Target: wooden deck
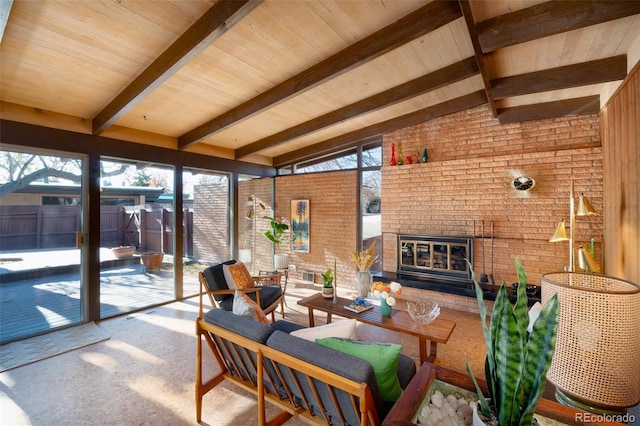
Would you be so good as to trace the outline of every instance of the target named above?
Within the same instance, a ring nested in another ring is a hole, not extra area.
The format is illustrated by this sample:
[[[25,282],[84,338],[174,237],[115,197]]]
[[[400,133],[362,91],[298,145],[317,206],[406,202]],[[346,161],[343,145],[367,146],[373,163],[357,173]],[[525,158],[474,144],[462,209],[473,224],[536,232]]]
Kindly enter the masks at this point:
[[[0,283],[0,343],[5,343],[23,336],[37,334],[51,329],[81,322],[82,308],[78,273],[63,273],[28,279]],[[100,279],[100,318],[106,318],[174,300],[173,270],[162,270],[151,273],[145,271],[142,264],[132,264],[108,269],[102,268]],[[199,287],[196,274],[184,276],[184,295],[189,296],[197,294]]]

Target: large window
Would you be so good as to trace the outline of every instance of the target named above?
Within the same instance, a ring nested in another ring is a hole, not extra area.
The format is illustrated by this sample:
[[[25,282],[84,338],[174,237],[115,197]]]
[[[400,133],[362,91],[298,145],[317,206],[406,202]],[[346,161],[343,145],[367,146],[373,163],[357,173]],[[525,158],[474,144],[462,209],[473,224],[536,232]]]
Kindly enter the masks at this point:
[[[382,270],[382,249],[381,206],[381,178],[382,152],[380,145],[364,146],[361,153],[361,174],[360,181],[361,183],[360,194],[361,227],[362,231],[361,239],[363,248],[368,248],[375,242],[378,259],[372,266],[371,271],[378,272]]]
[[[32,151],[19,146],[13,150],[0,150],[0,342],[6,342],[81,322],[84,318],[83,301],[86,296],[83,277],[83,250],[77,244],[83,232],[84,214],[83,206],[84,158],[56,152]]]

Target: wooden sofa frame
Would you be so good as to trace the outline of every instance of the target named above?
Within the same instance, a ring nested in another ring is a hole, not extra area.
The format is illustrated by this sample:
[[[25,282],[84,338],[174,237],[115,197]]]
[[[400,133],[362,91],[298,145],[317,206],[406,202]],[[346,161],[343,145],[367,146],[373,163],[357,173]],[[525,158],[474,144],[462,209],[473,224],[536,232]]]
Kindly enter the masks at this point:
[[[309,408],[309,402],[301,388],[303,380],[312,390],[313,398],[321,404],[320,393],[330,393],[334,411],[338,412],[343,424],[345,424],[345,411],[350,410],[357,415],[361,426],[381,424],[370,387],[366,384],[347,379],[337,374],[326,370],[208,322],[199,317],[196,324],[197,343],[196,378],[196,406],[197,422],[201,421],[203,396],[225,379],[256,395],[258,403],[258,424],[273,426],[283,424],[294,416],[310,424],[328,424],[329,420],[326,416],[326,407],[322,407],[322,416],[314,415]],[[211,350],[221,370],[218,374],[205,382],[202,376],[202,346],[203,338]],[[278,407],[282,410],[270,419],[266,419],[266,401]],[[349,395],[350,404],[338,402],[337,392],[343,392]],[[296,378],[294,387],[288,385],[284,377],[285,373]],[[236,361],[229,362],[230,354],[235,356]]]

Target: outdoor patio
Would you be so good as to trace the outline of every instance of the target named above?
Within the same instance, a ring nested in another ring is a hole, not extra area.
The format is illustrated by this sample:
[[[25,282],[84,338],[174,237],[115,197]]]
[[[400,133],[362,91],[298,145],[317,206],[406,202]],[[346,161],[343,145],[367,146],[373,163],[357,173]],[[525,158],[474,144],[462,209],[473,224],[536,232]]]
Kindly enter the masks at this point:
[[[80,251],[76,249],[51,250],[8,252],[0,252],[0,342],[4,343],[22,336],[35,334],[81,321],[82,309],[79,273]],[[147,272],[137,256],[118,263],[110,249],[102,249],[100,255],[102,265],[100,279],[100,317],[105,318],[168,302],[174,300],[173,270],[172,263],[166,263],[170,256],[166,257],[160,270]],[[198,294],[197,269],[186,267],[184,279],[184,297]]]

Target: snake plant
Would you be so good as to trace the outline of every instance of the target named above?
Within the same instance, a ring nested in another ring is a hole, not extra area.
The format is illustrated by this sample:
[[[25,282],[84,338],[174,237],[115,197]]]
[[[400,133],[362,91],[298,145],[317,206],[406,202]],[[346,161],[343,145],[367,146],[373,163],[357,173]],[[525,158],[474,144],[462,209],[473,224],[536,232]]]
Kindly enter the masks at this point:
[[[529,321],[526,289],[527,277],[524,268],[517,258],[516,267],[519,282],[515,305],[511,305],[505,283],[501,285],[496,298],[491,316],[490,327],[486,321],[486,307],[484,303],[482,290],[471,269],[482,323],[485,344],[487,351],[485,362],[485,376],[488,392],[488,401],[485,397],[467,361],[466,368],[474,383],[477,390],[480,404],[480,412],[487,418],[496,418],[499,425],[531,425],[536,407],[542,394],[547,372],[551,363],[555,347],[558,322],[558,298],[556,294],[546,303],[534,324],[532,332],[528,335],[527,330]]]

